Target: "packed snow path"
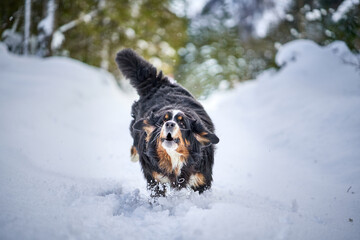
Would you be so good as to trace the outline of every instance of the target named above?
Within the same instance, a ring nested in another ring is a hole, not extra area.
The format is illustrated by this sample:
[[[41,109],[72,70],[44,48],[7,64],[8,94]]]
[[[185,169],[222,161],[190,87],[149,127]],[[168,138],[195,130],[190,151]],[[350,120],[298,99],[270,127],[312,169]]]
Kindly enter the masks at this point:
[[[132,142],[129,135],[130,107],[134,98],[120,91],[111,75],[71,59],[53,57],[48,59],[26,58],[8,54],[4,47],[0,47],[0,239],[292,239],[360,239],[360,74],[358,69],[347,62],[356,61],[355,57],[340,41],[323,48],[309,41],[297,41],[285,45],[277,55],[277,63],[283,66],[279,72],[268,71],[254,81],[238,85],[236,89],[216,94],[204,103],[215,123],[220,140],[215,159],[213,190],[201,195],[184,191],[175,193],[151,207],[148,202],[148,195],[139,165],[130,162],[129,151]]]

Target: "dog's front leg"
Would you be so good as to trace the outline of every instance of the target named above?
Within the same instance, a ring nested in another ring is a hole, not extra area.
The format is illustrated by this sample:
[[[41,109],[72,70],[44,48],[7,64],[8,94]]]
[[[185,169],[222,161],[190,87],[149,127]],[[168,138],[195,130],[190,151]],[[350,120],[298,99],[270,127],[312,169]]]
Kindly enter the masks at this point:
[[[165,197],[166,193],[166,184],[159,182],[154,179],[153,179],[149,182],[148,183],[148,187],[147,187],[150,192],[150,196],[153,198]]]

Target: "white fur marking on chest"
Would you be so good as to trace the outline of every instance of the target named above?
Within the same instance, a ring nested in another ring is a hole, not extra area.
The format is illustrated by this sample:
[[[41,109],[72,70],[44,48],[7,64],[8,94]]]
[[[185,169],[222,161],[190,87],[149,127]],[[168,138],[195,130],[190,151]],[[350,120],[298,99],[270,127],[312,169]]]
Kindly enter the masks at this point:
[[[178,169],[178,174],[180,174],[180,171],[184,164],[182,160],[182,154],[181,154],[176,151],[172,149],[169,149],[165,148],[165,149],[167,153],[170,157],[171,158],[172,168],[173,170]]]

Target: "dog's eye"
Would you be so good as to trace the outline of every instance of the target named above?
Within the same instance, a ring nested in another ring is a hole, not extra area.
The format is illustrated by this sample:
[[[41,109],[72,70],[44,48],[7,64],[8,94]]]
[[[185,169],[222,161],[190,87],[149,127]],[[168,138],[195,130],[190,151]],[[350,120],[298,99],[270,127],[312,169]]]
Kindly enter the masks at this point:
[[[164,120],[168,120],[169,118],[169,114],[167,114],[164,116]]]
[[[183,116],[178,116],[177,119],[177,121],[181,128],[185,128],[185,122]]]

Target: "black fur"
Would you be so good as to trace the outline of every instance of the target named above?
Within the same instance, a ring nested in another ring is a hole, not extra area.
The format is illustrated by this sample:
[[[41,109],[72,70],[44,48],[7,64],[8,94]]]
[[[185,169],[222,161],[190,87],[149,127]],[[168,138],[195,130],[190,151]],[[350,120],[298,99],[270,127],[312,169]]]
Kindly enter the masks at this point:
[[[214,133],[214,126],[210,118],[202,106],[189,92],[179,85],[169,81],[167,77],[164,77],[161,71],[157,75],[157,69],[138,55],[132,49],[124,49],[117,54],[116,59],[119,68],[125,77],[129,79],[131,84],[138,92],[140,99],[133,104],[132,109],[132,115],[133,119],[130,125],[130,131],[134,141],[133,145],[136,147],[144,175],[148,183],[149,188],[155,189],[156,195],[164,195],[165,191],[159,183],[155,181],[152,175],[154,171],[164,174],[170,179],[170,183],[173,188],[182,188],[187,186],[191,174],[200,173],[205,177],[205,184],[201,186],[191,187],[196,191],[202,192],[211,187],[212,177],[212,169],[214,161],[214,146],[219,140]],[[189,156],[186,163],[181,169],[181,174],[178,176],[172,173],[167,173],[159,167],[159,157],[157,153],[157,139],[160,133],[162,124],[164,123],[163,117],[167,111],[174,109],[180,110],[185,114],[184,121],[181,130],[182,137],[191,143],[188,148]],[[195,136],[205,132],[208,144],[200,143]],[[150,134],[150,138],[143,129],[145,124],[154,127],[154,131]]]

